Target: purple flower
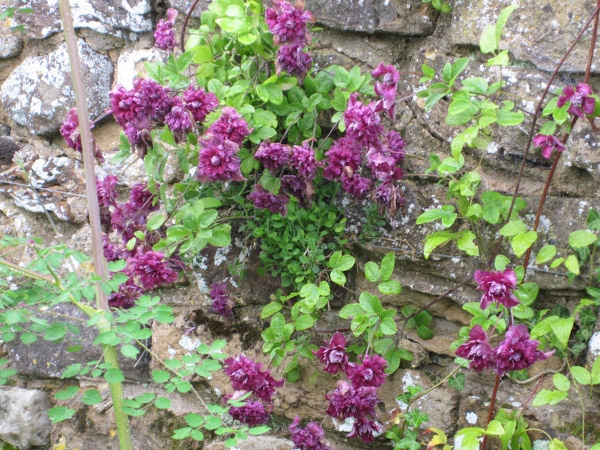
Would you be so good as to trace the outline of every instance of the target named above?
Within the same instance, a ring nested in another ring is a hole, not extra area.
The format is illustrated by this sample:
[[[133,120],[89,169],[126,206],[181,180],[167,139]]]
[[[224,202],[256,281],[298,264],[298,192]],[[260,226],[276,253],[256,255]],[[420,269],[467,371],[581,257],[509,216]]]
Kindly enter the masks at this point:
[[[148,251],[128,259],[128,265],[133,275],[137,276],[142,287],[146,290],[150,290],[165,285],[174,283],[178,278],[178,272],[173,269],[169,261],[165,261],[165,256],[162,252]]]
[[[262,142],[253,157],[260,162],[267,169],[274,174],[289,163],[290,155],[292,152],[291,146],[279,143]]]
[[[201,142],[201,146],[199,154],[199,161],[198,170],[196,176],[201,182],[228,181],[243,181],[244,179],[241,173],[240,164],[240,159],[235,155],[239,150],[238,146],[235,142],[215,136],[209,135]]]
[[[122,259],[126,259],[128,255],[126,250],[120,246],[116,244],[112,243],[105,233],[103,236],[103,251],[105,259],[110,262],[115,261]]]
[[[316,176],[317,170],[316,162],[314,152],[312,149],[307,146],[306,141],[300,146],[293,146],[292,153],[290,159],[290,165],[299,172],[297,173],[307,180],[312,180]]]
[[[244,140],[251,132],[247,123],[234,107],[223,107],[220,118],[212,124],[206,132],[219,139],[232,141],[240,146]]]
[[[494,367],[495,363],[495,354],[488,341],[488,336],[480,325],[477,325],[471,329],[468,340],[456,350],[456,354],[460,357],[467,359],[471,361],[469,367],[477,372],[481,372],[484,370]]]
[[[385,65],[381,62],[378,67],[372,71],[373,77],[383,77],[383,79],[375,83],[375,93],[381,97],[383,101],[383,107],[388,113],[391,119],[395,121],[396,97],[397,87],[399,79],[399,73],[393,65]]]
[[[377,148],[372,146],[366,155],[367,165],[371,170],[373,174],[376,178],[385,182],[393,180],[399,180],[403,178],[403,172],[401,168],[397,166],[397,160],[393,157],[385,152],[382,147]]]
[[[287,205],[289,201],[289,196],[280,194],[276,195],[272,194],[264,189],[260,184],[256,184],[252,192],[246,198],[253,203],[256,208],[263,209],[267,209],[274,214],[280,213],[284,217],[287,213]]]
[[[296,197],[303,208],[309,205],[309,200],[313,193],[313,189],[312,184],[299,175],[285,175],[281,177],[281,192]]]
[[[191,131],[193,127],[193,115],[187,108],[183,106],[183,102],[178,96],[173,99],[173,105],[170,111],[165,118],[166,123],[173,134],[175,142],[179,143],[185,141],[187,136],[187,133]]]
[[[273,0],[273,7],[266,10],[265,19],[269,29],[274,36],[274,41],[276,44],[289,42],[290,43],[304,44],[308,42],[307,24],[314,21],[313,15],[302,8],[295,7],[285,0]]]
[[[227,291],[227,286],[225,282],[221,283],[212,283],[209,294],[210,297],[213,301],[212,307],[215,312],[220,315],[226,317],[231,317],[233,314],[231,307],[231,303],[230,298]]]
[[[561,141],[557,137],[550,135],[537,134],[533,140],[535,146],[543,148],[542,152],[542,156],[547,159],[549,159],[554,149],[555,151],[561,152],[565,150],[565,147]]]
[[[233,419],[253,427],[254,426],[267,423],[270,417],[270,412],[267,411],[264,404],[259,401],[246,401],[246,405],[239,407],[231,406],[229,409],[229,414]],[[236,392],[232,397],[235,398],[237,393],[240,398],[246,392]]]
[[[243,355],[239,355],[234,358],[227,358],[224,362],[225,366],[224,371],[230,379],[233,387],[236,390],[253,392],[257,397],[267,402],[271,402],[272,397],[275,393],[275,388],[283,386],[283,380],[276,381],[270,374],[268,370],[262,371],[262,364],[254,362]]]
[[[60,132],[68,147],[69,147],[80,152],[82,151],[82,145],[81,138],[79,132],[79,122],[76,108],[71,108],[73,109],[69,110],[65,119],[60,128]]]
[[[169,89],[164,87],[152,79],[138,78],[134,81],[133,90],[135,96],[140,99],[140,103],[143,107],[143,113],[135,118],[139,125],[146,124],[147,117],[161,124],[164,120],[166,115],[171,109],[172,103],[172,99],[169,95]]]
[[[344,120],[346,127],[346,136],[355,140],[363,146],[369,147],[379,145],[379,136],[383,129],[381,123],[381,119],[378,113],[381,109],[378,103],[371,103],[367,105],[363,105],[360,101],[357,100],[358,94],[354,92],[350,97],[347,108],[344,114]]]
[[[298,78],[301,85],[306,75],[310,69],[312,64],[312,58],[309,53],[304,51],[304,47],[300,44],[291,44],[289,45],[283,45],[278,49],[275,64],[276,68],[276,72],[279,76],[283,71]]]
[[[196,122],[203,122],[208,114],[215,110],[219,106],[219,101],[215,94],[206,91],[202,88],[197,88],[193,85],[190,85],[183,93],[183,99],[185,103],[185,107],[191,112]]]
[[[125,204],[125,208],[134,213],[139,213],[147,215],[149,213],[158,209],[158,205],[153,205],[154,195],[148,188],[145,183],[136,183],[131,188],[129,201]]]
[[[402,205],[404,202],[401,192],[393,181],[386,181],[382,183],[374,190],[373,195],[374,200],[380,205],[388,209],[390,216],[394,216],[398,206]]]
[[[111,294],[108,301],[110,307],[115,308],[129,309],[135,305],[135,301],[142,295],[142,289],[133,282],[131,278],[126,282],[119,286],[119,290],[115,293]]]
[[[503,375],[509,371],[526,369],[537,361],[548,359],[555,351],[543,352],[538,349],[539,342],[535,340],[531,340],[527,327],[522,324],[509,326],[505,336],[505,340],[495,349],[496,371],[499,375]]]
[[[564,88],[563,93],[559,98],[557,104],[559,108],[563,106],[570,101],[570,105],[568,109],[568,113],[575,115],[581,118],[584,116],[584,113],[589,115],[594,113],[596,98],[591,97],[592,91],[591,87],[585,83],[579,83],[575,88],[568,86]]]
[[[359,168],[361,162],[360,147],[356,140],[348,137],[344,137],[335,141],[332,146],[325,155],[327,164],[323,172],[323,177],[330,180],[339,180],[343,173],[352,174]]]
[[[370,190],[372,186],[372,181],[369,179],[355,174],[351,176],[348,176],[344,173],[341,178],[342,183],[342,187],[344,191],[358,198],[364,198]]]
[[[321,440],[325,435],[324,431],[320,425],[314,422],[308,423],[305,428],[300,428],[300,419],[297,415],[289,428],[294,445],[296,450],[331,450],[331,447],[321,442]]]
[[[97,179],[96,183],[97,189],[97,195],[100,206],[107,207],[116,203],[116,199],[118,195],[116,188],[118,180],[116,176],[112,175],[108,175],[102,180]]]
[[[353,428],[347,436],[349,438],[359,437],[365,443],[369,443],[373,442],[375,437],[375,433],[380,433],[382,430],[382,426],[377,422],[373,420],[369,419],[365,417],[357,417],[353,424]]]
[[[378,355],[374,354],[363,357],[359,357],[360,361],[360,364],[350,363],[346,370],[346,374],[355,389],[362,387],[378,387],[384,384],[386,379],[386,375],[384,371],[387,366],[386,360]]]
[[[516,287],[517,279],[514,270],[510,269],[502,271],[488,272],[476,270],[474,274],[474,278],[478,285],[477,289],[483,291],[484,293],[481,299],[481,308],[486,309],[492,303],[496,303],[501,304],[508,308],[514,307],[519,304],[519,300],[514,296],[513,292]]]
[[[143,109],[142,99],[135,95],[133,91],[127,89],[121,85],[117,85],[109,94],[111,111],[116,121],[123,127],[129,122],[131,122],[138,118],[138,116]]]
[[[167,20],[161,19],[158,24],[154,33],[155,45],[159,49],[171,51],[175,48],[177,44],[173,25],[178,14],[177,10],[170,8],[167,11]]]
[[[340,371],[345,373],[348,363],[348,356],[346,353],[346,347],[347,343],[343,334],[336,332],[325,346],[320,347],[318,351],[313,352],[324,366],[324,371],[331,374],[336,374]]]
[[[387,148],[389,155],[393,157],[399,164],[404,160],[405,154],[404,148],[405,146],[405,141],[399,133],[394,130],[391,130],[386,133]]]

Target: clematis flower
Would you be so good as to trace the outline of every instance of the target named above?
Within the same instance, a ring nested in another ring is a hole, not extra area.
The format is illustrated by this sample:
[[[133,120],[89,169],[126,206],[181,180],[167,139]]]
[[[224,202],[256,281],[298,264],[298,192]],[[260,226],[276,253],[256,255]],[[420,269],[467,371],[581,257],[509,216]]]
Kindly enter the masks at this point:
[[[377,102],[366,105],[357,100],[359,94],[353,93],[350,97],[346,111],[344,113],[344,120],[346,127],[346,136],[357,141],[360,145],[368,147],[380,145],[379,136],[383,129],[379,112],[381,108]]]
[[[128,259],[128,267],[133,275],[137,276],[142,287],[146,290],[150,290],[165,285],[174,283],[178,278],[178,272],[173,269],[163,253],[154,251],[148,251]]]
[[[339,372],[345,372],[348,364],[348,356],[346,353],[346,347],[347,343],[343,334],[336,332],[325,346],[321,346],[318,351],[314,352],[318,359],[324,366],[323,370],[328,373],[332,374],[336,374]]]
[[[561,141],[557,137],[550,135],[537,134],[533,140],[535,147],[542,147],[542,156],[547,159],[549,159],[554,149],[555,151],[561,152],[565,150],[565,147]]]
[[[193,85],[190,85],[183,93],[183,99],[185,104],[185,108],[191,112],[195,121],[198,122],[203,122],[208,114],[215,110],[219,106],[219,101],[215,94],[211,92],[207,92],[202,88],[197,88]]]
[[[343,190],[353,196],[357,198],[364,198],[370,190],[372,186],[372,182],[370,179],[354,174],[352,176],[348,176],[344,173],[341,178],[342,186]]]
[[[471,361],[469,368],[478,372],[492,368],[495,364],[495,354],[488,341],[488,336],[480,325],[477,325],[471,329],[468,340],[456,350],[456,354],[460,357],[467,359]]]
[[[198,170],[196,176],[201,182],[228,181],[244,181],[244,178],[241,173],[240,160],[236,155],[239,150],[238,146],[235,142],[212,135],[208,135],[201,143],[199,154]]]
[[[153,205],[154,194],[150,191],[145,183],[137,183],[131,188],[129,201],[125,204],[125,208],[132,213],[142,213],[146,215],[149,213],[158,209],[158,205]]]
[[[173,99],[173,104],[170,112],[166,115],[165,120],[166,123],[173,134],[175,142],[179,143],[185,141],[188,133],[193,129],[193,115],[187,108],[183,106],[183,101],[178,96]]]
[[[360,146],[355,140],[348,137],[344,137],[335,141],[325,155],[326,166],[323,172],[323,177],[329,180],[338,180],[345,173],[353,174],[359,168],[361,161]]]
[[[364,443],[372,443],[375,438],[375,433],[381,433],[383,428],[381,424],[380,424],[374,420],[369,419],[365,417],[359,417],[355,419],[351,432],[346,436],[349,438],[359,437]]]
[[[513,292],[516,287],[517,279],[514,270],[507,269],[503,271],[487,272],[479,270],[475,271],[474,278],[478,285],[477,289],[483,291],[484,293],[481,299],[481,308],[486,309],[492,303],[501,304],[508,308],[514,307],[519,304],[519,300],[514,296]]]
[[[299,7],[296,7],[284,0],[274,0],[272,8],[267,8],[265,15],[265,20],[269,29],[274,36],[274,42],[277,44],[284,43],[307,44],[309,37],[307,31],[307,24],[314,21],[314,17],[310,12]]]
[[[288,195],[291,195],[297,198],[301,207],[307,207],[310,203],[310,198],[312,197],[313,191],[312,183],[306,180],[301,175],[283,175],[281,178],[281,192]]]
[[[290,157],[290,165],[297,170],[300,176],[307,180],[311,180],[315,178],[317,171],[316,161],[314,151],[309,147],[305,141],[301,146],[294,146]]]
[[[83,149],[81,137],[79,129],[79,121],[76,108],[69,110],[65,119],[60,127],[60,132],[67,146],[81,153]],[[93,148],[94,156],[99,163],[104,163],[104,157],[99,147],[93,141]]]
[[[209,294],[210,297],[213,301],[212,307],[215,312],[220,315],[226,317],[231,317],[233,314],[231,307],[231,301],[229,295],[227,291],[227,287],[226,283],[222,282],[223,283],[212,283]]]
[[[267,423],[270,417],[270,413],[262,402],[250,400],[251,401],[245,400],[246,404],[240,407],[231,406],[229,409],[229,413],[232,418],[238,421],[253,427],[262,424]],[[225,399],[238,396],[239,397],[243,396],[246,392],[237,392],[233,395]]]
[[[538,350],[539,341],[535,340],[531,340],[527,327],[522,324],[509,326],[505,336],[505,340],[495,349],[496,371],[499,375],[503,375],[509,371],[526,369],[538,361],[547,359],[554,354],[554,351],[544,352]]]
[[[108,301],[110,307],[115,308],[129,309],[135,305],[135,301],[142,295],[142,289],[132,281],[131,277],[128,281],[119,286],[119,290],[117,292],[110,295]]]
[[[381,97],[383,101],[383,107],[387,112],[389,116],[392,120],[395,120],[396,98],[397,87],[399,79],[399,73],[393,65],[385,65],[381,62],[378,67],[374,69],[372,73],[373,77],[382,77],[382,80],[375,83],[375,93]]]
[[[267,402],[271,402],[271,398],[275,393],[275,388],[283,386],[283,380],[276,381],[267,370],[261,370],[262,365],[253,361],[243,355],[239,355],[234,358],[227,358],[224,362],[225,366],[224,370],[225,374],[229,377],[234,389],[242,391],[250,391],[259,398]]]
[[[163,50],[171,51],[175,48],[177,44],[173,27],[176,18],[178,14],[178,11],[170,7],[167,11],[167,20],[161,19],[158,23],[154,35],[156,47]]]
[[[283,45],[278,49],[275,63],[276,67],[276,73],[279,75],[284,72],[290,75],[298,77],[300,85],[302,84],[306,75],[310,69],[312,64],[312,58],[309,53],[305,52],[303,46],[299,44],[293,44],[289,45]]]
[[[320,441],[324,436],[324,431],[320,425],[314,422],[308,423],[305,428],[300,428],[300,419],[297,415],[289,428],[294,445],[296,450],[330,450],[332,448]]]
[[[246,121],[238,112],[234,107],[224,107],[221,112],[221,116],[208,128],[207,133],[219,139],[232,141],[238,145],[241,145],[244,140],[251,132]]]
[[[272,143],[267,141],[260,144],[254,156],[254,158],[258,161],[273,174],[282,169],[285,165],[289,163],[290,156],[292,152],[292,148],[288,145],[277,143]]]
[[[568,112],[581,118],[586,114],[594,114],[596,98],[591,97],[592,89],[587,83],[579,83],[575,88],[568,86],[564,88],[563,93],[559,98],[557,104],[559,108],[563,106],[568,102],[570,102]]]
[[[267,209],[274,214],[279,213],[284,217],[287,213],[287,205],[289,201],[289,197],[281,194],[277,195],[272,194],[264,189],[261,185],[255,185],[254,190],[246,198],[253,203],[255,207],[262,209]]]
[[[348,378],[352,383],[353,388],[357,389],[361,387],[378,387],[384,384],[386,379],[386,375],[384,371],[387,366],[386,360],[377,354],[374,354],[363,357],[359,357],[360,364],[350,363],[345,371]]]
[[[104,179],[96,181],[98,199],[100,206],[104,207],[108,207],[115,204],[118,194],[116,188],[118,180],[116,176],[112,175],[107,175]]]

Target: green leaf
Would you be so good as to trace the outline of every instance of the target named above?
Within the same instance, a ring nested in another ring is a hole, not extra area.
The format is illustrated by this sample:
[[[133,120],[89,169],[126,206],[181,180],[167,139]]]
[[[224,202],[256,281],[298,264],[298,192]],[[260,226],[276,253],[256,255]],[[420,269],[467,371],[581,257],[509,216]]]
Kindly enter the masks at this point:
[[[514,220],[516,221],[511,221],[501,228],[499,232],[502,236],[506,236],[508,237],[513,236],[520,233],[526,232],[527,228],[525,224],[520,220]]]
[[[500,43],[502,33],[507,22],[509,17],[512,13],[517,7],[516,5],[510,5],[502,10],[500,14],[496,23],[495,30],[495,37],[498,44]]]
[[[485,434],[495,436],[500,436],[504,434],[504,429],[500,421],[496,420],[492,420],[488,425]]]
[[[345,305],[341,310],[340,309],[339,316],[344,319],[349,319],[357,316],[363,313],[363,309],[359,303],[352,303]]]
[[[393,317],[385,317],[381,322],[379,328],[380,331],[385,335],[395,335],[397,332],[397,327],[396,322],[395,322]]]
[[[155,400],[154,404],[157,409],[167,409],[171,407],[171,400],[165,397],[159,397]]]
[[[175,429],[172,436],[172,439],[177,440],[182,440],[187,438],[190,436],[192,429],[191,427],[184,427],[186,428]]]
[[[542,247],[536,256],[536,264],[543,264],[551,260],[556,255],[557,251],[556,247],[553,245],[544,245],[546,246]]]
[[[571,374],[578,383],[583,385],[587,385],[591,384],[592,380],[591,374],[588,370],[583,367],[579,366],[572,366],[570,369]]]
[[[479,46],[482,53],[493,53],[497,48],[496,30],[494,25],[486,25],[484,29],[480,38]]]
[[[488,87],[488,82],[485,78],[477,77],[473,77],[462,80],[462,84],[464,88],[465,88],[470,92],[480,94],[486,94]]]
[[[592,366],[591,372],[592,384],[597,385],[595,384],[600,384],[600,356],[596,356],[596,358]]]
[[[170,375],[168,371],[164,370],[153,370],[152,373],[152,379],[157,383],[164,383],[166,382],[170,379]]]
[[[81,400],[84,404],[89,405],[95,405],[101,403],[103,399],[101,395],[98,390],[94,389],[87,389],[83,395]]]
[[[516,256],[520,257],[536,242],[537,238],[537,234],[534,230],[522,233],[516,234],[513,238],[511,242],[511,246]]]
[[[536,299],[538,295],[539,291],[539,286],[537,283],[529,282],[528,283],[524,283],[518,286],[518,289],[514,293],[516,297],[520,300],[523,305],[528,306],[532,304]]]
[[[513,112],[503,108],[497,111],[497,123],[502,126],[508,127],[509,126],[515,126],[520,124],[524,121],[525,117],[523,111],[517,111]]]
[[[445,228],[451,227],[454,222],[458,216],[455,212],[455,208],[451,205],[445,205],[440,208],[426,211],[420,215],[417,219],[416,224],[418,225],[428,223],[437,220],[441,220]]]
[[[567,347],[569,338],[571,334],[574,322],[574,317],[569,317],[567,318],[560,318],[556,320],[551,323],[550,328],[557,338],[561,349],[565,349]]]
[[[458,372],[455,376],[451,377],[448,381],[448,386],[456,390],[461,391],[464,389],[466,382],[466,377],[464,373],[460,372]]]
[[[55,393],[55,398],[58,400],[62,401],[70,399],[76,395],[79,390],[79,386],[69,386]]]
[[[335,269],[331,271],[330,276],[331,281],[341,286],[344,286],[346,282],[346,277],[343,272],[341,272],[336,269]]]
[[[218,247],[224,247],[228,246],[231,242],[231,236],[229,232],[225,230],[221,229],[214,229],[211,236],[208,240],[211,245]]]
[[[459,233],[460,237],[456,240],[457,248],[472,256],[479,256],[479,248],[475,242],[476,236],[473,232],[469,231],[463,231]]]
[[[565,392],[565,393],[569,391],[571,384],[567,377],[560,373],[556,373],[553,377],[553,382],[556,388],[560,391]]]
[[[249,428],[251,429],[247,432],[251,435],[255,436],[263,434],[269,431],[270,431],[271,428],[265,425],[261,426],[259,426],[251,428]]]
[[[600,213],[594,209],[590,209],[587,219],[587,225],[590,230],[600,230]],[[600,106],[600,102],[596,102],[599,104]]]
[[[264,306],[261,312],[261,319],[265,319],[280,311],[282,308],[282,304],[278,302],[272,302]]]
[[[122,371],[119,369],[113,368],[109,368],[104,375],[105,380],[110,384],[113,383],[119,383],[124,382],[125,378]]]
[[[580,275],[580,270],[578,261],[575,255],[569,255],[564,262],[566,268],[571,272],[576,275]]]
[[[402,286],[398,281],[394,280],[388,280],[378,284],[378,289],[382,294],[389,295],[396,295],[400,294],[402,290]]]
[[[598,238],[595,233],[586,229],[582,230],[578,230],[570,233],[569,238],[569,245],[573,248],[580,248],[587,247],[591,245],[596,242]]]
[[[138,355],[140,350],[134,346],[130,344],[126,344],[121,347],[121,352],[124,356],[132,359],[136,359]]]
[[[29,345],[37,341],[37,335],[33,333],[29,332],[22,332],[19,337],[22,343],[26,345]]]
[[[52,423],[55,423],[63,421],[73,417],[76,411],[74,409],[68,408],[64,406],[55,406],[47,411],[49,417]]]
[[[380,269],[380,278],[383,282],[389,280],[393,272],[395,265],[395,254],[392,252],[388,252],[384,257],[381,262]]]
[[[383,312],[383,308],[380,301],[378,297],[367,292],[361,292],[359,299],[359,303],[363,310],[368,313],[374,314],[379,316]]]
[[[307,314],[301,314],[294,322],[296,330],[301,331],[310,328],[314,325],[315,321],[314,319],[311,315]]]
[[[374,282],[378,282],[380,279],[380,275],[379,266],[375,263],[371,261],[370,261],[365,264],[365,276],[369,281]]]
[[[184,416],[185,423],[186,422],[190,427],[194,428],[197,428],[204,424],[204,417],[198,414],[192,413],[190,413]]]
[[[432,251],[436,248],[446,243],[451,240],[455,239],[456,234],[449,231],[440,231],[432,233],[426,236],[426,240],[424,248],[424,256],[427,260]]]
[[[535,397],[532,402],[532,406],[537,407],[548,405],[553,405],[557,404],[568,397],[568,393],[555,390],[542,389]]]
[[[510,262],[509,258],[503,255],[497,255],[494,262],[495,269],[498,271],[502,271],[506,269],[506,268]]]
[[[498,55],[494,57],[489,59],[486,64],[488,66],[508,66],[509,64],[508,50],[502,50]]]
[[[153,231],[157,230],[164,224],[168,217],[166,213],[159,213],[152,216],[148,219],[147,224],[146,226],[149,231]]]

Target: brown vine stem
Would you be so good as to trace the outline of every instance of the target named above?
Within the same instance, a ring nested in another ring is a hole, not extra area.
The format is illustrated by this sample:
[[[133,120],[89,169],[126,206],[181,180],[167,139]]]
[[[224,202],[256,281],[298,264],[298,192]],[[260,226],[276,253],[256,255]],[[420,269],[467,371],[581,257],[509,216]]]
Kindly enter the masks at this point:
[[[96,182],[93,140],[90,119],[86,101],[86,91],[81,69],[81,64],[77,46],[77,42],[69,0],[59,0],[60,12],[71,70],[71,76],[74,90],[79,123],[79,128],[82,144],[82,153],[84,168],[92,246],[92,259],[95,273],[101,281],[107,278],[107,270],[103,252],[102,236]],[[124,401],[123,386],[121,382],[109,382],[119,443],[121,450],[133,450],[133,442],[128,417],[124,409]],[[113,346],[103,344],[104,358],[111,368],[119,369],[117,349]],[[102,289],[100,282],[96,282],[95,289],[97,307],[110,316],[110,312],[106,295]],[[109,322],[97,325],[100,332],[110,329]]]
[[[558,75],[559,71],[574,48],[590,25],[593,20],[595,20],[594,28],[595,32],[592,38],[592,44],[586,72],[586,80],[589,79],[589,73],[592,63],[597,31],[598,15],[600,11],[600,0],[598,0],[598,5],[589,18],[578,35],[576,37],[563,57],[558,64],[547,84],[544,92],[536,107],[530,129],[528,141],[525,150],[524,154],[508,214],[507,222],[510,220],[518,194],[523,176],[527,160],[535,132],[535,128],[545,100],[550,90],[552,84]],[[488,262],[490,265],[499,252],[503,241],[503,236],[500,236],[496,245],[495,249],[490,255]],[[556,165],[559,162],[555,161]]]
[[[490,406],[488,412],[488,416],[487,414],[485,429],[488,425],[492,419],[496,401],[497,395],[498,390],[501,377],[499,374],[496,374],[494,387],[493,389]],[[482,442],[480,448],[482,450],[486,450],[487,440],[488,435],[484,433]]]
[[[184,19],[181,32],[180,39],[180,45],[182,53],[185,52],[185,35],[188,23],[191,16],[193,12],[197,6],[200,0],[195,0],[193,4],[190,7]]]

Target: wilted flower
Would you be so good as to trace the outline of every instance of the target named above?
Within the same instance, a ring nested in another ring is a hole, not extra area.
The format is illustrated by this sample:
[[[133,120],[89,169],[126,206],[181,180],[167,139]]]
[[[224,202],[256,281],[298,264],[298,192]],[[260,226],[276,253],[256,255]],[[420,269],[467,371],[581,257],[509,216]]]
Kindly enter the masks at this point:
[[[287,213],[287,205],[289,201],[289,197],[281,194],[277,195],[272,194],[264,189],[260,184],[256,184],[252,192],[246,198],[253,203],[255,207],[262,209],[267,209],[274,214],[279,213],[284,217]]]
[[[190,85],[183,93],[183,99],[185,103],[185,107],[192,113],[193,117],[196,122],[203,122],[208,114],[215,110],[219,106],[219,101],[215,94],[211,92],[207,92],[202,88],[197,88],[193,85]]]
[[[324,436],[325,433],[320,425],[314,422],[308,423],[305,428],[300,428],[300,419],[297,415],[289,428],[289,430],[296,450],[332,450],[329,446],[321,442],[321,440]]]
[[[318,351],[314,353],[324,366],[323,370],[328,373],[332,374],[336,374],[339,372],[345,372],[348,364],[348,356],[346,353],[346,347],[347,343],[343,334],[336,332],[325,346],[321,346]]]
[[[173,283],[178,280],[178,272],[172,269],[170,262],[166,260],[164,253],[153,251],[148,251],[128,259],[128,268],[133,275],[137,276],[142,287],[146,290],[150,290],[162,286]]]
[[[262,141],[253,157],[272,173],[274,174],[288,164],[292,151],[291,146],[279,143],[263,142]]]
[[[488,341],[488,336],[480,325],[477,325],[471,329],[468,340],[456,350],[456,354],[460,357],[470,360],[471,362],[469,368],[478,372],[494,367],[495,359],[495,354]]]
[[[381,62],[378,67],[374,69],[372,73],[373,77],[383,77],[383,80],[375,82],[375,93],[381,97],[383,101],[383,107],[388,113],[391,119],[395,121],[396,97],[397,87],[399,79],[399,73],[393,65],[385,65]]]
[[[401,192],[393,181],[385,181],[375,188],[373,195],[373,199],[380,205],[388,209],[390,216],[394,215],[397,209],[397,207],[404,203],[404,199]]]
[[[267,8],[265,15],[265,19],[269,29],[274,36],[274,41],[276,44],[283,43],[294,43],[303,45],[308,42],[307,24],[314,21],[314,17],[310,12],[295,6],[284,0],[273,0],[273,8]]]
[[[375,433],[380,433],[383,428],[379,423],[374,420],[369,419],[365,417],[357,417],[354,421],[352,431],[346,436],[349,438],[359,437],[364,443],[369,443],[373,442],[375,437]]]
[[[173,25],[178,14],[177,10],[170,8],[167,11],[167,20],[161,19],[158,23],[154,34],[155,42],[155,46],[160,49],[170,51],[174,49],[177,44]]]
[[[529,367],[537,361],[545,360],[553,355],[554,351],[544,352],[538,350],[539,341],[535,340],[531,340],[527,327],[522,324],[509,326],[504,339],[495,350],[496,370],[499,376],[513,370],[521,370]]]
[[[241,145],[244,140],[251,132],[246,121],[238,112],[234,107],[224,107],[221,112],[221,116],[208,128],[207,133],[219,139],[232,141],[238,145]]]
[[[586,114],[594,114],[596,98],[591,97],[592,89],[587,83],[579,83],[575,88],[568,86],[564,88],[563,93],[559,98],[557,104],[558,108],[564,106],[567,102],[571,102],[568,112],[581,118]]]
[[[276,381],[270,374],[268,370],[263,371],[260,363],[254,362],[243,355],[239,355],[234,358],[227,358],[224,362],[225,366],[224,371],[229,377],[234,389],[242,391],[251,391],[259,398],[269,403],[272,397],[275,393],[275,388],[283,386],[283,380]]]
[[[229,295],[227,291],[227,286],[225,282],[221,283],[212,283],[209,294],[210,297],[213,301],[212,308],[216,313],[225,317],[229,317],[233,315],[231,307],[231,301]]]
[[[561,152],[565,150],[565,147],[561,141],[556,137],[552,135],[547,135],[539,134],[534,137],[533,142],[536,147],[542,147],[542,156],[547,159],[549,159],[554,149],[555,151]]]
[[[346,370],[346,374],[349,380],[352,382],[353,388],[357,389],[361,387],[378,387],[384,384],[386,379],[386,375],[384,371],[387,366],[387,360],[376,354],[364,356],[364,358],[359,356],[360,364],[350,363]]]
[[[241,173],[240,160],[236,155],[239,149],[238,145],[234,142],[216,136],[210,135],[201,141],[201,147],[199,153],[199,161],[198,170],[196,176],[201,182],[228,181],[243,181],[244,179]]]
[[[283,45],[278,49],[275,63],[276,67],[276,72],[279,76],[283,71],[290,75],[297,76],[301,85],[312,64],[312,58],[309,53],[305,52],[304,47],[300,44],[292,44],[290,45]]]
[[[514,296],[513,292],[516,287],[517,279],[514,270],[510,269],[502,271],[488,272],[476,270],[473,277],[478,284],[477,290],[485,291],[481,299],[481,309],[486,309],[492,303],[496,303],[501,304],[508,308],[514,307],[519,304],[519,300]]]

